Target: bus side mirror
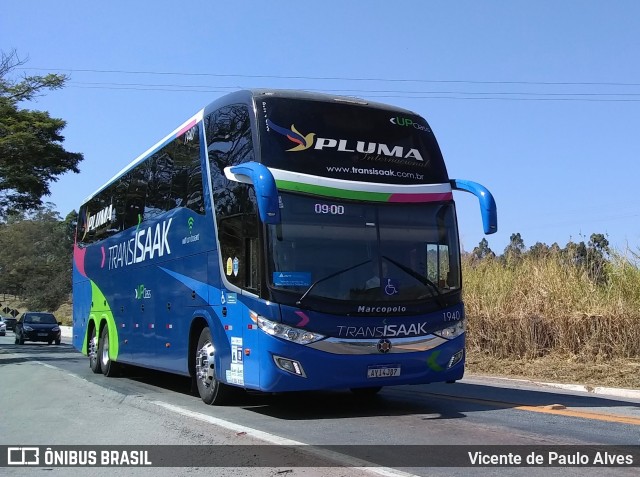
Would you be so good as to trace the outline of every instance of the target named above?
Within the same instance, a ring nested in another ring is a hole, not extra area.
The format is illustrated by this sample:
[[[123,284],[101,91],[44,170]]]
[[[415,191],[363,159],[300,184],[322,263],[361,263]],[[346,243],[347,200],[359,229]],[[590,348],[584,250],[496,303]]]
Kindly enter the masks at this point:
[[[495,201],[490,191],[480,184],[472,181],[465,180],[451,179],[450,183],[453,190],[458,190],[468,192],[474,194],[478,199],[480,203],[480,208],[482,217],[484,232],[486,234],[492,234],[498,231],[497,222],[497,209]]]
[[[239,182],[252,184],[255,188],[257,203],[261,220],[266,224],[280,224],[280,212],[277,187],[273,176],[267,167],[262,164],[252,161],[236,166],[232,166],[224,168],[225,176],[229,179]]]

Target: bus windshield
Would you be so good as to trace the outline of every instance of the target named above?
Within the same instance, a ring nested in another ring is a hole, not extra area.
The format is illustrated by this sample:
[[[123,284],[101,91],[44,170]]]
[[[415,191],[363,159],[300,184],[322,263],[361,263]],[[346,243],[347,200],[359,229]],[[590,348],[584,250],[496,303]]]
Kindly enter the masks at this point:
[[[269,271],[268,278],[272,288],[290,293],[301,306],[308,297],[353,302],[412,302],[437,299],[440,295],[460,289],[459,258],[453,202],[409,203],[394,204],[325,199],[282,192],[282,224],[268,226]]]

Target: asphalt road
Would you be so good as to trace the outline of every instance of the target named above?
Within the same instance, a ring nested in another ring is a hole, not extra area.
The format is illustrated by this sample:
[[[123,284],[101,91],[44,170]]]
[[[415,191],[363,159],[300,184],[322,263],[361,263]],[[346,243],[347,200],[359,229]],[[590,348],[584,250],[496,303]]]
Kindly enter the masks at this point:
[[[109,378],[91,373],[87,359],[72,348],[64,338],[61,346],[33,343],[15,346],[12,332],[0,338],[0,445],[34,445],[49,446],[72,445],[138,445],[223,446],[238,457],[230,467],[157,468],[91,468],[91,475],[290,475],[335,477],[345,475],[436,475],[459,476],[480,473],[484,475],[603,475],[637,475],[640,459],[636,459],[636,467],[579,467],[568,464],[551,469],[542,467],[430,467],[398,464],[399,457],[415,449],[423,453],[442,452],[447,460],[446,448],[432,446],[455,445],[458,450],[483,451],[486,444],[509,450],[511,446],[546,446],[543,451],[556,450],[570,460],[575,450],[564,445],[625,445],[640,448],[640,400],[558,390],[513,381],[467,378],[458,383],[385,388],[375,399],[363,400],[346,391],[241,396],[236,406],[210,407],[189,393],[189,382],[185,378],[128,367],[122,377]],[[253,445],[259,462],[263,444],[278,444],[289,450],[312,444],[302,455],[281,452],[268,468],[232,467],[247,464],[241,445]],[[41,468],[1,468],[10,475],[36,475]],[[56,475],[86,474],[86,469],[51,468]],[[378,467],[361,468],[363,461],[380,463]]]

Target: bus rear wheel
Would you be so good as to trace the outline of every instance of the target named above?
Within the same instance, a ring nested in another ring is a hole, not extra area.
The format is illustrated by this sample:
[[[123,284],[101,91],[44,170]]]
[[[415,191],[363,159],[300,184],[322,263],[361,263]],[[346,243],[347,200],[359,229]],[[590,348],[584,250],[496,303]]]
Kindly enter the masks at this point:
[[[196,382],[198,392],[203,401],[210,406],[212,404],[219,405],[227,402],[232,392],[231,387],[225,384],[220,382],[217,378],[215,366],[215,349],[213,345],[209,328],[205,327],[201,332],[195,352],[195,361],[194,378]]]
[[[102,372],[106,377],[112,377],[117,373],[117,369],[118,365],[110,359],[109,354],[109,336],[108,327],[105,325],[102,331],[101,336],[98,347],[98,358]]]
[[[99,374],[102,372],[100,364],[100,360],[98,357],[98,340],[94,331],[92,329],[91,334],[92,337],[88,344],[88,350],[89,364],[90,368],[95,374]]]

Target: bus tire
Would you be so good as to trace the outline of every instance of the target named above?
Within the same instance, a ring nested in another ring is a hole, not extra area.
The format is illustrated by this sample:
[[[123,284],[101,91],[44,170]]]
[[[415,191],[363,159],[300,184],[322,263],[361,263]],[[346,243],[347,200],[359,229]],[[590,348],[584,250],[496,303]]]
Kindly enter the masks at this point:
[[[371,397],[376,395],[382,388],[382,386],[378,386],[376,387],[353,388],[352,387],[351,391],[355,396],[362,397]]]
[[[215,352],[209,328],[206,327],[201,331],[195,351],[195,361],[194,377],[199,395],[204,402],[209,405],[221,405],[228,401],[232,391],[231,387],[221,382],[217,379],[215,366],[214,362]]]
[[[98,358],[102,372],[106,377],[111,377],[115,375],[117,371],[117,363],[113,362],[109,357],[109,337],[108,326],[104,325],[99,342],[98,349]]]
[[[91,339],[89,340],[87,353],[89,358],[89,364],[90,368],[95,374],[99,374],[102,372],[100,362],[99,356],[99,352],[98,339],[94,330],[92,329],[90,332]]]

